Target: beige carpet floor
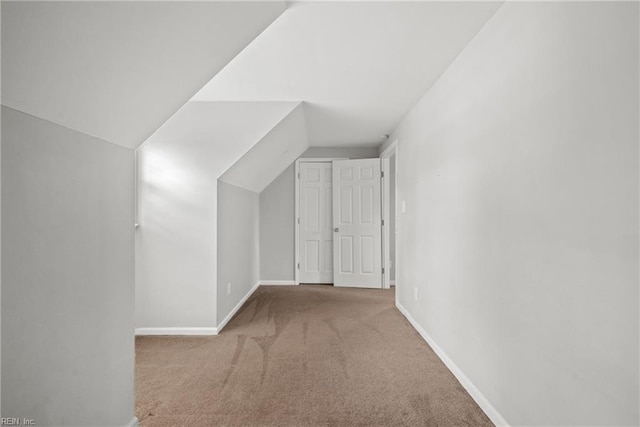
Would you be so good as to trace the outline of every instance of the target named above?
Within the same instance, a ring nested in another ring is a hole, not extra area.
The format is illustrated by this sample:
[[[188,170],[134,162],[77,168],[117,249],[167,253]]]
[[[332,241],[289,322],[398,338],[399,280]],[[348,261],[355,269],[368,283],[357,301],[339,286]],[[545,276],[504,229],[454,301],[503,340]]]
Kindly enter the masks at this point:
[[[433,426],[488,426],[493,425],[449,371],[394,306],[393,290],[348,289],[317,285],[260,287],[219,335],[214,337],[136,337],[136,415],[144,427],[165,426],[392,426],[398,425]]]

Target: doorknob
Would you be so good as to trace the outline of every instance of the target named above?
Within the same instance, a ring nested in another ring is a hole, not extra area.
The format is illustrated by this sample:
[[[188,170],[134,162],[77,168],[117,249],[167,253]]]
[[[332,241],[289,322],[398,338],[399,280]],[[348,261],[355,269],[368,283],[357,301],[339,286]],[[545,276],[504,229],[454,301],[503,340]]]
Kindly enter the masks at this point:
[[[334,230],[334,232],[337,232],[335,233],[339,232],[339,228],[337,226]]]

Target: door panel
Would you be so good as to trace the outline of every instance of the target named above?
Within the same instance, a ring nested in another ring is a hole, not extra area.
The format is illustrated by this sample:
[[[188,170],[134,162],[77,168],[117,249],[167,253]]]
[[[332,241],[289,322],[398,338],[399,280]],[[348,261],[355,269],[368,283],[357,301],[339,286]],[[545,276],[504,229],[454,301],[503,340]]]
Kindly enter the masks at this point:
[[[333,207],[332,190],[332,165],[329,161],[321,163],[300,163],[299,208],[300,219],[299,238],[300,262],[299,279],[301,283],[333,283],[333,252],[332,211]]]
[[[320,268],[319,251],[319,241],[315,240],[307,240],[305,243],[305,265],[307,270],[311,272],[319,272]]]
[[[310,187],[306,189],[306,194],[305,201],[306,199],[305,207],[304,211],[306,215],[306,219],[304,227],[305,231],[313,231],[315,232],[320,231],[320,213],[319,209],[320,205],[319,188]]]
[[[344,224],[350,224],[354,221],[352,220],[353,216],[352,214],[353,210],[353,188],[348,186],[340,187],[340,203],[339,207],[340,215],[340,222]]]
[[[339,261],[340,265],[339,274],[353,274],[353,238],[350,236],[340,236],[339,239],[340,244],[339,253]]]
[[[360,239],[361,246],[360,255],[361,259],[362,273],[366,273],[369,274],[374,273],[374,269],[375,263],[374,258],[375,254],[374,247],[374,236],[361,236]]]
[[[360,220],[362,224],[372,224],[374,219],[374,199],[373,192],[374,194],[374,189],[372,185],[365,185],[361,187],[361,213]]]
[[[333,161],[334,245],[334,262],[337,267],[334,272],[334,286],[382,288],[381,240],[382,239],[381,226],[380,159]]]

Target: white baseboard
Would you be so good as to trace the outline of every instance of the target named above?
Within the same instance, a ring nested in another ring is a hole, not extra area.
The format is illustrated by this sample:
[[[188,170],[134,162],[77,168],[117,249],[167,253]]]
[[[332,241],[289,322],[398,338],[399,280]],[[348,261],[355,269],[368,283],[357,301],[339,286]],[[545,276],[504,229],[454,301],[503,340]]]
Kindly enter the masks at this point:
[[[435,342],[429,335],[416,321],[400,303],[396,300],[396,307],[407,319],[414,328],[422,337],[446,366],[450,370],[460,383],[479,406],[496,426],[501,426],[508,427],[509,425],[505,419],[479,390],[448,356]]]
[[[260,285],[267,286],[275,286],[296,285],[296,282],[292,280],[263,280],[265,281],[260,281]]]
[[[217,328],[217,333],[219,333],[239,310],[248,299],[257,289],[260,286],[261,282],[257,282],[249,291],[239,302],[231,311],[220,323]]]
[[[218,328],[212,327],[153,327],[149,328],[135,328],[135,336],[147,336],[170,335],[200,336],[209,335],[217,335],[218,331]]]
[[[132,419],[125,427],[139,427],[139,422],[138,418],[134,416]]]
[[[217,327],[151,327],[135,328],[135,336],[158,336],[163,335],[186,336],[206,336],[217,335],[226,325],[242,306],[261,284],[261,282],[257,282],[251,289]]]

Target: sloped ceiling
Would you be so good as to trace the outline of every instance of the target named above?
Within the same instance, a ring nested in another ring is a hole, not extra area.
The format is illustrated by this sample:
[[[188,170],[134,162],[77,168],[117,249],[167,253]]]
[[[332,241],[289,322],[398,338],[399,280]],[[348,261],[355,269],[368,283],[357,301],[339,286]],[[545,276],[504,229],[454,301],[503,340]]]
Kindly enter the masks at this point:
[[[246,153],[247,159],[236,164],[224,178],[253,190],[265,186],[284,158],[306,146],[378,146],[422,95],[430,87],[502,3],[496,2],[290,2],[259,1],[255,2],[3,2],[2,27],[2,103],[8,106],[132,149],[148,138],[149,144],[209,144],[208,152],[216,152],[230,167]],[[257,103],[254,112],[246,103]],[[191,97],[192,101],[172,117]],[[262,167],[267,161],[274,169]]]
[[[265,188],[276,178],[309,147],[305,127],[305,119],[302,105],[299,105],[281,121],[264,137],[221,176],[221,180],[240,187],[259,193]]]
[[[172,162],[170,158],[178,158],[184,155],[191,159],[186,164],[196,159],[213,175],[219,177],[240,158],[244,155],[259,141],[271,132],[275,124],[280,122],[298,107],[299,103],[295,102],[189,102],[151,136],[139,149],[144,153],[151,152],[158,157],[158,162],[168,164],[181,162]],[[153,150],[146,150],[147,146]]]
[[[225,100],[248,101],[303,100],[310,146],[336,146],[379,145],[382,141],[380,134],[389,134],[405,114],[437,79],[498,8],[502,2],[296,2],[219,73],[195,96],[195,100]]]
[[[284,2],[8,2],[2,1],[2,103],[13,108],[125,147],[135,148],[142,142],[286,9]]]

